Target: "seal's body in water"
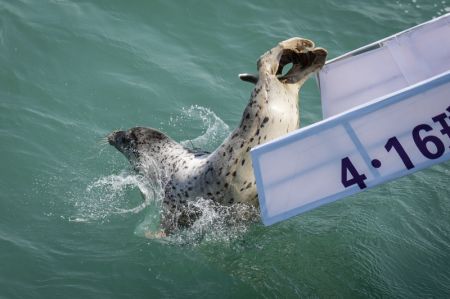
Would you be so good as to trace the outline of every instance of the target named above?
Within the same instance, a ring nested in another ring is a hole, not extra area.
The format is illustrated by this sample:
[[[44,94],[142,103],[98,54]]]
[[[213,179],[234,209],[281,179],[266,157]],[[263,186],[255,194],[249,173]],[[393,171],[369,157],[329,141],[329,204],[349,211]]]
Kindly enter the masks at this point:
[[[325,62],[327,52],[321,48],[315,48],[312,41],[299,38],[293,38],[282,42],[259,58],[257,65],[259,76],[241,75],[241,79],[255,84],[254,88],[239,125],[213,153],[194,151],[184,147],[156,129],[138,127],[125,131],[115,131],[108,136],[108,141],[126,156],[137,171],[145,175],[148,158],[153,161],[152,165],[158,167],[163,175],[163,181],[165,185],[165,205],[171,213],[167,213],[163,226],[169,230],[168,226],[187,226],[193,223],[189,213],[172,213],[184,205],[188,200],[200,197],[212,200],[220,204],[246,203],[257,206],[258,201],[250,154],[250,148],[274,139],[299,128],[298,91],[309,75],[321,68]],[[283,67],[292,63],[292,67],[286,74],[282,75]]]

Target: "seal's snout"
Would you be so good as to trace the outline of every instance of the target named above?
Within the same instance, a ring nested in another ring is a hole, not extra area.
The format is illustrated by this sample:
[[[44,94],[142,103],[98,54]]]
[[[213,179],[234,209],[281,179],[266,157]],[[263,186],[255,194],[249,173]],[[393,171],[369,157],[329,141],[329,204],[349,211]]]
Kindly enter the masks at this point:
[[[122,144],[126,143],[126,132],[122,131],[115,131],[113,132],[107,136],[108,143],[116,147]]]

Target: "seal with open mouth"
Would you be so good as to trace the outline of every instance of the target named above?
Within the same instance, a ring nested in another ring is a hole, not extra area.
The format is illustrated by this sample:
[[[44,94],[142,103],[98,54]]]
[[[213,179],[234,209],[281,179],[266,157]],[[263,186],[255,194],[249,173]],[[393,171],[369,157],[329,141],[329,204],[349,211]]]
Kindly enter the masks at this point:
[[[258,204],[257,194],[249,150],[255,146],[274,139],[299,128],[299,117],[298,94],[301,87],[309,76],[324,65],[327,53],[325,49],[315,47],[312,41],[300,38],[292,38],[280,43],[275,47],[261,56],[257,63],[258,75],[241,74],[241,79],[255,84],[249,102],[244,111],[240,124],[214,152],[195,151],[184,147],[161,132],[151,128],[137,127],[124,131],[115,131],[108,136],[108,142],[125,155],[137,171],[145,175],[148,158],[153,161],[152,165],[159,168],[165,187],[164,205],[167,211],[163,217],[162,226],[168,232],[178,228],[191,225],[198,215],[194,212],[182,211],[188,200],[202,197],[226,205],[237,203]],[[292,65],[291,69],[283,74],[283,67]]]

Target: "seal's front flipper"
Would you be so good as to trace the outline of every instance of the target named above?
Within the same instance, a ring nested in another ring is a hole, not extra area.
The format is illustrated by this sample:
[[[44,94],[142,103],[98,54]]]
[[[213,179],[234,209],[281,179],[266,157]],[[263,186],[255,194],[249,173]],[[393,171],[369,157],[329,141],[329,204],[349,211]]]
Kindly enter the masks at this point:
[[[322,48],[316,48],[314,44],[311,40],[300,38],[291,38],[291,39],[281,42],[275,47],[261,56],[257,63],[260,78],[275,75],[282,83],[295,84],[302,84],[307,78],[311,74],[319,69],[324,65],[327,54],[326,50]],[[287,73],[283,72],[283,68],[288,65],[293,65]]]
[[[245,73],[243,74],[239,74],[239,78],[244,81],[249,82],[255,84],[256,84],[259,78],[257,78],[259,77],[254,75]]]
[[[297,52],[293,50],[288,49],[283,51],[281,58],[280,56],[279,66],[276,74],[279,80],[283,83],[297,83],[305,80],[309,75],[323,67],[325,63],[327,52],[324,48],[315,48],[313,49],[309,49],[302,52]],[[289,64],[292,64],[292,68],[284,75],[282,76],[283,68]]]

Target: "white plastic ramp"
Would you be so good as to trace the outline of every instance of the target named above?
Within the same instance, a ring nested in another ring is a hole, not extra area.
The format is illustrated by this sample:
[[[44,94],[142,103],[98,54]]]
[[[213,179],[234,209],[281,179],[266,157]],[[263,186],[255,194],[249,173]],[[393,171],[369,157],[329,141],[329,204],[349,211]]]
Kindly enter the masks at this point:
[[[251,151],[263,223],[269,225],[286,219],[293,216],[385,182],[450,159],[450,71],[397,92],[299,130],[284,137],[255,148]]]
[[[317,76],[320,88],[323,113],[324,118],[341,113],[372,100],[389,94],[450,70],[450,13],[440,17],[343,55],[328,62]]]
[[[251,150],[263,222],[268,225],[388,181],[449,159],[450,151],[450,13],[329,61],[319,73],[317,77],[321,94],[323,113],[325,120]]]

